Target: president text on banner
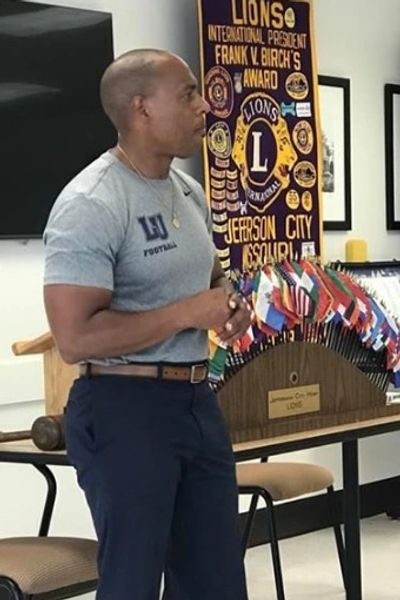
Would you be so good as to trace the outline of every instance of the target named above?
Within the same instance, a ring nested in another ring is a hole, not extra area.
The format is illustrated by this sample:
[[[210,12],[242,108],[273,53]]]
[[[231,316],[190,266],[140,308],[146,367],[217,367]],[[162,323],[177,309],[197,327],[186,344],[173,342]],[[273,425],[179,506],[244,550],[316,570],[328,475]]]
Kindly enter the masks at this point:
[[[319,177],[320,161],[318,126],[317,74],[315,65],[312,8],[308,0],[198,0],[203,93],[210,106],[210,112],[207,117],[207,133],[205,149],[206,186],[212,214],[214,239],[222,265],[227,272],[231,270],[248,271],[273,260],[321,254],[320,242],[321,234]]]

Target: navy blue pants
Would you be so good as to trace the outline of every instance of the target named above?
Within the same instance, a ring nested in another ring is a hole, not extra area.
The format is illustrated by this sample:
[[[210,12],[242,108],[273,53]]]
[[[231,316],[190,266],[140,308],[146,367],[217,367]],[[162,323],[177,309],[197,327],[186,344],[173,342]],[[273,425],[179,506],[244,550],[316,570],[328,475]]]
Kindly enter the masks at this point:
[[[68,456],[77,470],[79,483],[85,492],[99,541],[98,569],[100,577],[96,600],[159,600],[161,573],[165,578],[164,600],[246,600],[247,596],[238,529],[237,490],[233,457],[229,436],[215,396],[206,383],[195,384],[117,375],[83,376],[75,381],[71,390],[65,417],[66,440]]]

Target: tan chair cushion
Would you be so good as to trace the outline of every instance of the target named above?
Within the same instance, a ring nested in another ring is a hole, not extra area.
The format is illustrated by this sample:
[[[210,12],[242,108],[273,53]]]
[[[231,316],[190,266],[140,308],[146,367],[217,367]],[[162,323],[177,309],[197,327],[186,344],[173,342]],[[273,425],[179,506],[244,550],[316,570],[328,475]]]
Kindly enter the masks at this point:
[[[97,549],[97,542],[93,540],[80,538],[50,537],[20,537],[0,539],[0,575],[6,576],[15,581],[23,592],[27,594],[38,594],[80,583],[97,579],[96,557]]]
[[[329,470],[322,466],[304,463],[287,463],[272,462],[268,463],[245,463],[236,465],[237,480],[239,486],[256,486],[261,487],[268,491],[273,500],[283,500],[322,490],[333,484],[334,479],[332,474]]]

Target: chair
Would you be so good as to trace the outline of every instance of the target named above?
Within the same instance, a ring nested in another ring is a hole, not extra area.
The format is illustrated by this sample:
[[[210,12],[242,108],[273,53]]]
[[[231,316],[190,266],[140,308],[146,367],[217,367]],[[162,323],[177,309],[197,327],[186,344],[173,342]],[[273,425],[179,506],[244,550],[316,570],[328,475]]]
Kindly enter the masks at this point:
[[[97,581],[96,556],[97,548],[97,542],[89,539],[64,537],[17,537],[0,539],[0,600],[58,600],[74,597],[96,589]]]
[[[326,489],[328,496],[328,504],[331,514],[339,560],[345,587],[346,587],[345,566],[345,554],[343,540],[340,527],[337,523],[333,501],[333,475],[328,469],[314,464],[300,463],[258,462],[260,463],[241,463],[236,466],[239,494],[253,495],[242,538],[243,555],[245,554],[253,524],[259,497],[264,499],[267,509],[267,521],[270,539],[277,600],[285,600],[285,596],[279,550],[273,501],[287,500]]]
[[[56,480],[46,465],[31,463],[45,478],[48,485],[48,491],[38,536],[0,539],[0,600],[58,600],[78,596],[97,589],[97,569],[96,565],[97,541],[81,538],[47,536],[56,496]],[[74,365],[66,365],[61,359],[50,333],[46,333],[38,338],[25,342],[17,342],[13,344],[13,350],[16,355],[44,353],[45,397],[46,413],[53,415],[62,413],[72,381],[78,375],[78,367]]]
[[[60,600],[77,596],[96,589],[97,585],[97,541],[83,538],[48,536],[52,516],[55,503],[57,488],[56,479],[47,465],[32,463],[33,467],[42,474],[47,483],[47,493],[39,529],[38,536],[8,538],[0,539],[0,600]]]

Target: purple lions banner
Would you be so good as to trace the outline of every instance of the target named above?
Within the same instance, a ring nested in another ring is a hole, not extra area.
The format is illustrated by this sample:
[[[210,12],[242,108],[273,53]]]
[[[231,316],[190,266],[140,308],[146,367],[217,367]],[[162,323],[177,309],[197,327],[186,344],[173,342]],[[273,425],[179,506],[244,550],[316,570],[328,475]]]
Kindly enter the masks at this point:
[[[203,95],[210,105],[205,146],[206,189],[212,212],[214,239],[223,268],[228,272],[232,270],[248,271],[272,261],[321,254],[320,179],[320,157],[318,128],[317,73],[315,65],[312,5],[309,0],[198,0]]]

